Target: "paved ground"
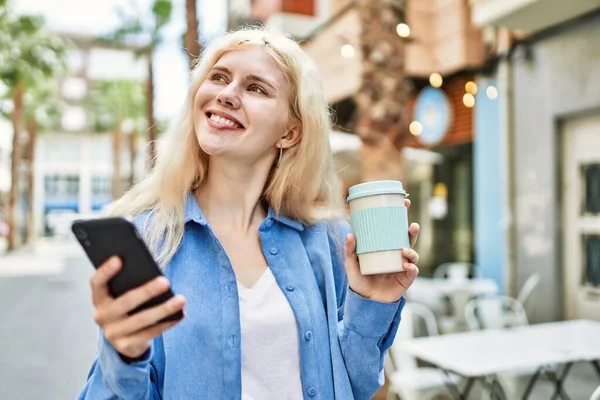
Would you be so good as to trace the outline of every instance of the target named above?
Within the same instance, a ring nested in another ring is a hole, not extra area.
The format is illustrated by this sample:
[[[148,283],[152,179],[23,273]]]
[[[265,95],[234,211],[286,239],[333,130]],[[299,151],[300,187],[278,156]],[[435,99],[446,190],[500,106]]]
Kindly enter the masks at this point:
[[[93,311],[91,307],[88,280],[93,270],[74,243],[54,242],[43,242],[35,248],[0,258],[0,370],[0,400],[59,400],[74,399],[83,386],[95,352],[97,332],[92,319]]]
[[[92,319],[93,311],[91,306],[88,281],[93,269],[75,242],[61,240],[41,241],[36,247],[0,258],[0,400],[63,400],[74,399],[82,388],[96,349],[97,331]],[[580,364],[573,367],[566,384],[566,389],[572,400],[587,400],[600,381],[590,365]],[[539,382],[530,400],[547,400],[551,398],[552,388],[549,382]]]

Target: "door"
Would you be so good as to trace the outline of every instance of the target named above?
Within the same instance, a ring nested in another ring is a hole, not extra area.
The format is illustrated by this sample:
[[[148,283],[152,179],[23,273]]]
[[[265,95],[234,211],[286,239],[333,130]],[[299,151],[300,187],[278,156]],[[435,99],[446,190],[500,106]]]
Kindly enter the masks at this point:
[[[563,166],[562,164],[563,182],[562,190],[563,200],[563,272],[565,287],[565,309],[567,318],[584,318],[600,320],[600,115],[574,119],[566,122],[562,134]]]

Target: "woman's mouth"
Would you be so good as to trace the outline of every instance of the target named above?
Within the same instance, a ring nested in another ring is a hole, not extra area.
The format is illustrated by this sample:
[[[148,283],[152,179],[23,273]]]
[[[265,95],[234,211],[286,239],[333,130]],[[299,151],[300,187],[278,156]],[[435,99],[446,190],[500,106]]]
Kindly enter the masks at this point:
[[[220,115],[216,115],[215,113],[208,112],[206,114],[210,125],[218,129],[245,129],[241,124],[226,117]]]

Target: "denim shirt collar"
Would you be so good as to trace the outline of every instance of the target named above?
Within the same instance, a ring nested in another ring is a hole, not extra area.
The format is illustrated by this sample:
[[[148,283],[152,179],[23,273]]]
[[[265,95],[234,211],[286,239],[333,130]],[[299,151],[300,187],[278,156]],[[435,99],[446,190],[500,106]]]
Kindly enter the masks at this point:
[[[184,215],[184,222],[187,223],[192,221],[204,226],[208,225],[208,222],[203,213],[194,196],[192,191],[189,191],[186,200]],[[299,231],[303,231],[305,226],[301,223],[295,220],[276,213],[274,209],[269,204],[266,221],[273,220]]]

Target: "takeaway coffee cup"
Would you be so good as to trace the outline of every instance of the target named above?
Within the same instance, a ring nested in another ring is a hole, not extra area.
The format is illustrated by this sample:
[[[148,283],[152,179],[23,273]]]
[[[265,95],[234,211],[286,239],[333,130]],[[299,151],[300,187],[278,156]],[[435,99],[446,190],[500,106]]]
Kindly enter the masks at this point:
[[[403,270],[403,258],[400,250],[410,247],[408,228],[408,222],[407,209],[404,204],[406,193],[400,181],[383,180],[363,183],[350,187],[347,200],[350,206],[350,222],[357,244],[356,252],[358,256],[362,275],[368,275],[399,272]]]

